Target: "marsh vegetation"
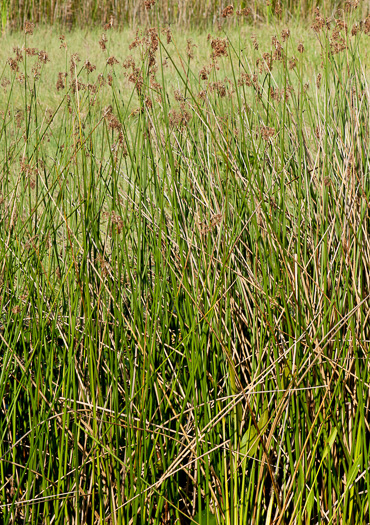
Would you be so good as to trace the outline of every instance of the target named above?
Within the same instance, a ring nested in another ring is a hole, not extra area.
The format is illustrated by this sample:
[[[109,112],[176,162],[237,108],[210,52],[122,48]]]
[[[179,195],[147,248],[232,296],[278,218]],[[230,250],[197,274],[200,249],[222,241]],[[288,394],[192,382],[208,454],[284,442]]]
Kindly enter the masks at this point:
[[[121,29],[110,8],[102,29],[85,32],[24,22],[23,31],[8,32],[1,48],[0,201],[0,508],[3,524],[233,524],[369,523],[369,442],[369,296],[370,292],[369,59],[370,18],[363,3],[353,1],[314,10],[305,2],[311,16],[299,22],[277,3],[221,8],[210,3],[217,18],[205,32],[186,24],[172,29],[161,12],[161,2],[148,2],[142,26]],[[7,13],[7,32],[13,18]]]

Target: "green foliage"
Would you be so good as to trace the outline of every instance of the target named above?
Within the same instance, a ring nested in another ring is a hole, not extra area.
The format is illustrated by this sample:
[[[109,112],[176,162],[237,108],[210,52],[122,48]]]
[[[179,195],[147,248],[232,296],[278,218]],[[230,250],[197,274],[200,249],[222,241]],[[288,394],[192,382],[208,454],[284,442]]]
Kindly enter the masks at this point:
[[[211,514],[209,512],[207,517],[207,511],[205,510],[196,515],[193,522],[194,522],[200,525],[217,525],[217,521],[215,517]]]
[[[256,28],[252,39],[246,26],[210,35],[202,34],[191,45],[186,35],[142,29],[129,50],[127,35],[112,31],[73,50],[73,35],[55,39],[51,32],[17,35],[12,56],[5,59],[1,77],[0,174],[0,506],[1,523],[110,523],[140,525],[237,524],[369,522],[369,321],[369,83],[366,60],[369,24],[356,9],[341,12],[331,22],[316,15],[314,28]]]

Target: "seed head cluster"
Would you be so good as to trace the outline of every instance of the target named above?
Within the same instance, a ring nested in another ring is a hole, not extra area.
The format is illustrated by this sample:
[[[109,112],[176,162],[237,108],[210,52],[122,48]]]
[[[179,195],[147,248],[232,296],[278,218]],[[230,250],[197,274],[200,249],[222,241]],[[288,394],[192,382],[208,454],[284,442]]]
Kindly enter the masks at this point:
[[[222,38],[216,38],[211,40],[212,55],[211,55],[213,59],[215,59],[219,57],[227,57],[228,55],[228,42],[226,38],[220,39]]]
[[[243,8],[236,11],[236,15],[239,17],[248,17],[250,14],[251,16],[252,10],[249,8]]]
[[[155,6],[156,0],[144,0],[144,5],[146,10],[150,10]]]
[[[31,21],[26,21],[24,25],[24,33],[27,35],[33,35],[33,34],[35,27],[34,23],[30,22]]]
[[[232,5],[228,5],[223,11],[222,14],[223,18],[225,18],[233,16],[234,12],[234,7]]]

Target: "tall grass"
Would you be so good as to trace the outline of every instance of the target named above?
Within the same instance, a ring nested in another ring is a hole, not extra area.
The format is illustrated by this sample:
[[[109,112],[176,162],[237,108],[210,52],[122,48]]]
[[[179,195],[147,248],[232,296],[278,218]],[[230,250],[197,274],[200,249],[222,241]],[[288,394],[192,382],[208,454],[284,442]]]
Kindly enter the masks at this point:
[[[197,46],[208,46],[209,61],[197,64],[191,42],[183,49],[170,32],[151,29],[134,39],[131,60],[110,56],[110,33],[100,41],[107,65],[102,73],[76,56],[62,37],[65,64],[60,63],[56,109],[46,114],[42,107],[49,66],[47,53],[32,49],[32,25],[27,25],[23,44],[3,68],[4,118],[1,128],[0,289],[0,460],[0,507],[3,523],[236,524],[368,523],[369,519],[369,241],[369,84],[362,58],[370,29],[369,18],[356,25],[356,10],[328,22],[317,14],[312,32],[321,54],[321,63],[313,76],[313,57],[293,32],[271,29],[272,43],[262,50],[257,31],[249,47],[242,32],[200,38]]]
[[[219,23],[223,21],[222,12],[231,3],[224,0],[183,0],[179,1],[169,0],[144,0],[120,2],[116,0],[89,0],[85,1],[73,0],[55,0],[51,2],[42,0],[2,0],[2,26],[4,31],[6,28],[21,29],[25,21],[31,20],[35,23],[52,24],[60,25],[70,28],[75,25],[85,28],[95,24],[109,24],[113,20],[115,25],[140,24],[156,21],[157,13],[165,23],[174,24],[187,27],[192,26],[207,27],[211,24]],[[340,7],[344,7],[352,3],[344,0],[288,0],[281,2],[274,0],[256,0],[248,1],[242,0],[234,4],[236,9],[251,9],[250,18],[256,22],[266,20],[270,22],[277,13],[284,21],[292,17],[305,19],[312,16],[316,7],[321,7],[326,14],[331,15]],[[368,2],[364,1],[362,7],[364,17],[369,9]]]

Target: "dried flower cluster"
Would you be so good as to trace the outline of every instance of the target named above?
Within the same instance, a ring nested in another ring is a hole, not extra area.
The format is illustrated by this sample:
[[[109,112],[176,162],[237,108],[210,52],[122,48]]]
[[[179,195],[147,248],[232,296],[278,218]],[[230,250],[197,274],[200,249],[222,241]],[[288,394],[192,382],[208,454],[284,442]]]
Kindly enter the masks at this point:
[[[36,187],[36,180],[39,174],[39,171],[37,167],[32,165],[27,162],[25,158],[21,157],[20,160],[20,170],[21,174],[23,177],[27,182],[29,186],[32,190]]]
[[[240,78],[238,80],[238,85],[239,87],[244,86],[248,86],[248,87],[252,86],[252,79],[250,75],[246,73],[242,73],[240,76]]]
[[[252,35],[251,38],[253,45],[254,49],[257,50],[259,49],[259,45],[258,43],[255,35]]]
[[[259,57],[256,61],[256,65],[260,73],[264,72],[268,72],[268,73],[272,70],[273,64],[273,58],[270,53],[264,53],[260,59]]]
[[[211,40],[212,55],[211,55],[213,59],[215,59],[222,56],[227,57],[228,55],[228,43],[227,38],[222,39],[220,38],[216,38]]]
[[[41,50],[38,54],[38,59],[42,64],[46,64],[50,60],[46,51]]]
[[[190,60],[194,58],[194,51],[195,47],[198,47],[191,41],[193,40],[189,39],[187,41],[186,54]]]
[[[114,211],[112,211],[110,215],[111,225],[112,225],[112,229],[113,231],[113,227],[118,235],[119,234],[122,232],[124,224],[122,217]]]
[[[281,37],[283,41],[284,42],[288,40],[290,36],[290,30],[288,29],[283,29],[281,33]]]
[[[92,64],[91,63],[89,60],[86,60],[84,65],[85,69],[86,70],[88,75],[94,71],[95,69],[96,71],[96,66]]]
[[[172,128],[181,128],[186,127],[191,118],[191,117],[190,113],[186,110],[185,105],[186,104],[180,104],[180,110],[176,110],[174,109],[170,110],[169,115],[169,123]]]
[[[111,15],[108,22],[104,25],[104,30],[109,30],[113,28],[115,23],[115,19],[113,15]]]
[[[114,154],[114,160],[117,161],[118,155],[120,148],[124,157],[127,153],[124,137],[122,125],[118,118],[114,115],[112,106],[107,106],[103,112],[103,117],[108,126],[108,130],[109,129],[118,133],[118,137],[115,143],[112,144],[111,150]]]
[[[234,12],[234,7],[231,5],[230,5],[225,8],[224,9],[222,13],[223,18],[225,18],[233,16]]]
[[[171,43],[172,39],[172,33],[170,28],[163,28],[162,31],[162,33],[166,35],[166,43],[169,44]]]
[[[58,75],[58,79],[56,85],[57,92],[65,89],[65,82],[67,75],[67,73],[65,72],[59,72]]]
[[[321,16],[319,8],[315,8],[315,19],[313,24],[312,27],[315,32],[320,33],[325,26],[329,30],[330,28],[330,20],[325,18]]]
[[[108,40],[105,34],[103,33],[100,38],[99,43],[100,48],[104,51],[106,50],[106,44]]]
[[[209,85],[209,88],[211,92],[215,92],[220,98],[224,98],[227,94],[227,89],[225,83],[220,81],[216,81],[218,82],[214,82]]]
[[[250,8],[243,8],[236,11],[236,15],[240,17],[242,16],[246,17],[250,15],[251,15],[252,12]]]
[[[270,141],[275,135],[275,130],[273,127],[263,126],[260,130],[261,136],[266,142]]]
[[[278,17],[279,16],[282,14],[282,6],[280,1],[278,1],[280,0],[276,1],[275,6],[275,13]]]
[[[112,68],[115,64],[119,64],[119,61],[113,56],[112,56],[107,59],[107,65],[111,66]]]
[[[65,41],[65,37],[66,36],[62,35],[59,37],[60,43],[60,48],[62,48],[67,49],[67,45]]]
[[[27,35],[33,35],[34,30],[35,26],[34,23],[30,22],[31,21],[26,21],[24,25],[24,33]]]
[[[295,69],[295,68],[297,64],[297,58],[293,56],[293,57],[290,58],[288,62],[288,66],[289,70],[291,70]]]
[[[133,65],[131,74],[128,75],[128,81],[134,84],[138,94],[140,95],[142,91],[144,80],[140,69]]]
[[[144,0],[144,5],[146,10],[150,10],[151,9],[155,6],[156,0]]]

